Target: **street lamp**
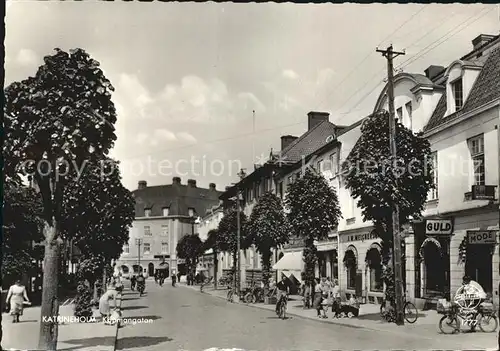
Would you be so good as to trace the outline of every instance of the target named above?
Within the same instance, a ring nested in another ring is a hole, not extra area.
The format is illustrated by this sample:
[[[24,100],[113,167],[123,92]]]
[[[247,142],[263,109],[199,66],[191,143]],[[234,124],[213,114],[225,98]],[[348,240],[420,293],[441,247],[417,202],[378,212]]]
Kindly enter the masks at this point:
[[[140,269],[140,273],[142,273],[142,267],[140,265],[140,248],[143,242],[143,239],[141,238],[137,238],[136,237],[135,242],[138,247],[138,269]]]

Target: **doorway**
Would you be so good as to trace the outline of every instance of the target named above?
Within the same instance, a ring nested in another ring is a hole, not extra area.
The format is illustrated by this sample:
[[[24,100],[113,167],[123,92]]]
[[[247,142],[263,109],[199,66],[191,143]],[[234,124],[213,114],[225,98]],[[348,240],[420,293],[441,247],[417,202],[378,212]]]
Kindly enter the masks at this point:
[[[149,263],[148,266],[148,276],[152,277],[152,275],[153,277],[155,272],[154,265],[153,263]]]
[[[444,239],[439,240],[435,238],[427,238],[423,243],[419,253],[422,260],[422,264],[423,296],[428,298],[431,297],[446,297],[449,291],[449,259],[447,253],[449,241]]]
[[[493,244],[467,244],[467,250],[465,266],[465,274],[481,285],[486,293],[492,293],[493,289],[493,277],[492,256],[495,248]]]

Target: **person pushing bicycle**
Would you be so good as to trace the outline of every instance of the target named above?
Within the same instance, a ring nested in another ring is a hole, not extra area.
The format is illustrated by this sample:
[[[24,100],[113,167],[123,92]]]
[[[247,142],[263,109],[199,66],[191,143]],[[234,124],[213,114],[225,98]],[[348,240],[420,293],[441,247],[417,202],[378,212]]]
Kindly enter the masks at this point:
[[[289,291],[289,285],[287,277],[283,274],[282,276],[282,280],[276,284],[277,294],[277,300],[276,307],[275,309],[277,314],[279,314],[279,308],[282,298],[283,298],[288,295]]]

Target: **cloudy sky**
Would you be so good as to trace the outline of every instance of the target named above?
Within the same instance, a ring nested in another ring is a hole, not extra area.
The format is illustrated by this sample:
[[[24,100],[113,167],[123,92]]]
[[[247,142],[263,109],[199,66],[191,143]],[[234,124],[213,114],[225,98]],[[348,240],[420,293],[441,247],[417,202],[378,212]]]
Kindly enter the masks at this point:
[[[6,24],[6,84],[33,75],[45,56],[57,47],[66,50],[77,47],[83,48],[98,61],[116,89],[113,99],[118,111],[117,133],[118,140],[112,156],[121,161],[124,183],[131,191],[142,178],[152,185],[170,183],[173,176],[180,175],[184,184],[190,178],[196,178],[200,187],[214,181],[220,190],[236,179],[239,165],[249,170],[273,149],[279,151],[281,134],[301,135],[307,127],[307,111],[316,110],[331,112],[331,122],[347,125],[370,113],[383,83],[386,60],[374,51],[378,45],[384,48],[392,42],[396,51],[406,49],[406,56],[396,58],[396,67],[408,72],[421,72],[431,64],[447,65],[472,49],[471,40],[481,33],[498,34],[500,28],[499,13],[494,5],[347,5],[172,3],[24,1],[8,1]]]

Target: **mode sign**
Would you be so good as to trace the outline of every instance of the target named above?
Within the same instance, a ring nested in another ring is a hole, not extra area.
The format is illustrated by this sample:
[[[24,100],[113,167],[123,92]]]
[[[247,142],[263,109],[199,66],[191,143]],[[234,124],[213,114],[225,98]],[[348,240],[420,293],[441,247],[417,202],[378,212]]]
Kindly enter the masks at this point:
[[[496,232],[494,231],[470,231],[469,233],[468,231],[469,244],[495,244],[496,242]]]

